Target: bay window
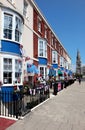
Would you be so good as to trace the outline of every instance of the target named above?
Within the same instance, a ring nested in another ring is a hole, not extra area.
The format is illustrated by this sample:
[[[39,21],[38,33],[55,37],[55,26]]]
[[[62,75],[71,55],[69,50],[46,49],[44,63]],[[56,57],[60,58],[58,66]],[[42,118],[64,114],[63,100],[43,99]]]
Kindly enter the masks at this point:
[[[18,42],[21,42],[22,31],[23,25],[22,27],[23,23],[22,25],[23,22],[21,17],[14,13],[10,12],[11,13],[7,12],[5,12],[3,13],[4,17],[3,15],[4,20],[2,21],[4,21],[3,24],[3,38]]]

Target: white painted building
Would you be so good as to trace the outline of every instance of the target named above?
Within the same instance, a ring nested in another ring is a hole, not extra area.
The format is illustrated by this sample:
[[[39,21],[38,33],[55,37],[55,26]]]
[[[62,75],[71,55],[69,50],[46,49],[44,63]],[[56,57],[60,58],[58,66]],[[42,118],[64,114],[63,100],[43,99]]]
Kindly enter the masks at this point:
[[[26,71],[27,67],[27,63],[33,63],[33,8],[31,3],[27,0],[0,0],[0,80],[3,84],[4,88],[7,87],[12,87],[17,84],[20,86],[22,86],[23,80],[25,75],[26,76],[27,75]],[[29,61],[27,60],[25,60],[27,56],[28,60],[29,59]]]

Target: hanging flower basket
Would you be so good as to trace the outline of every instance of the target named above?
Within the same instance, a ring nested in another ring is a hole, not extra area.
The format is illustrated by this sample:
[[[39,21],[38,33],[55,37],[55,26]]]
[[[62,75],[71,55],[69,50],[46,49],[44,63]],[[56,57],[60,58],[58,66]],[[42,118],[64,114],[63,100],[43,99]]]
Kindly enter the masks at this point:
[[[23,93],[27,93],[29,88],[29,82],[28,81],[24,81],[23,84]]]

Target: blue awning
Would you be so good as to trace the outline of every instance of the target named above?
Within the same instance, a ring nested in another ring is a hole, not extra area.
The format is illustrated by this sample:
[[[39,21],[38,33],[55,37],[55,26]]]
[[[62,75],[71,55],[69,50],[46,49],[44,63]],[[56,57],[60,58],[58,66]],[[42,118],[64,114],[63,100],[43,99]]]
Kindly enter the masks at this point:
[[[54,76],[56,76],[56,70],[54,70]]]
[[[52,76],[56,76],[56,69],[55,71],[53,67],[52,66],[49,70],[49,74],[47,75]]]
[[[60,67],[61,71],[64,71],[64,67]]]
[[[72,75],[73,73],[70,69],[68,73],[70,75]]]
[[[27,72],[30,73],[38,74],[39,72],[39,71],[36,65],[32,64],[33,65],[27,64]]]

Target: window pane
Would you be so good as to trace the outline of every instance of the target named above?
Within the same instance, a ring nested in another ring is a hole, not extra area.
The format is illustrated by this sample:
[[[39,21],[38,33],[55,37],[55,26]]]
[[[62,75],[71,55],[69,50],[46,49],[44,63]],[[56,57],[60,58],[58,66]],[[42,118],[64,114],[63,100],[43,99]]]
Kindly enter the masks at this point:
[[[8,14],[4,14],[4,30],[3,28],[4,34],[4,38],[11,39],[12,39],[12,28],[13,24],[12,26],[13,22],[12,19],[14,18],[12,16]]]
[[[57,52],[56,51],[52,51],[52,61],[53,63],[57,63]]]
[[[41,22],[42,21],[38,20],[38,31],[41,32]]]
[[[18,41],[19,42],[21,38],[21,36],[22,32],[21,34],[22,30],[21,31],[22,27],[22,22],[17,16],[16,18],[15,31],[15,41]]]
[[[43,76],[41,77],[45,79],[47,76],[47,69],[44,65],[43,67],[40,67],[40,74]]]
[[[43,41],[40,41],[39,48],[39,56],[43,56]]]
[[[47,57],[47,42],[44,42],[44,56]]]
[[[42,67],[40,67],[40,73],[43,77],[44,73],[44,68]]]
[[[46,57],[47,59],[47,42],[44,40],[39,40],[39,56]]]
[[[4,65],[3,70],[3,83],[6,84],[11,84],[12,82],[12,59],[6,58],[4,58],[3,61],[3,67]]]
[[[4,71],[12,71],[12,59],[8,59],[4,58]]]
[[[15,60],[15,83],[20,83],[21,81],[21,76],[22,66],[22,62],[19,60]]]

